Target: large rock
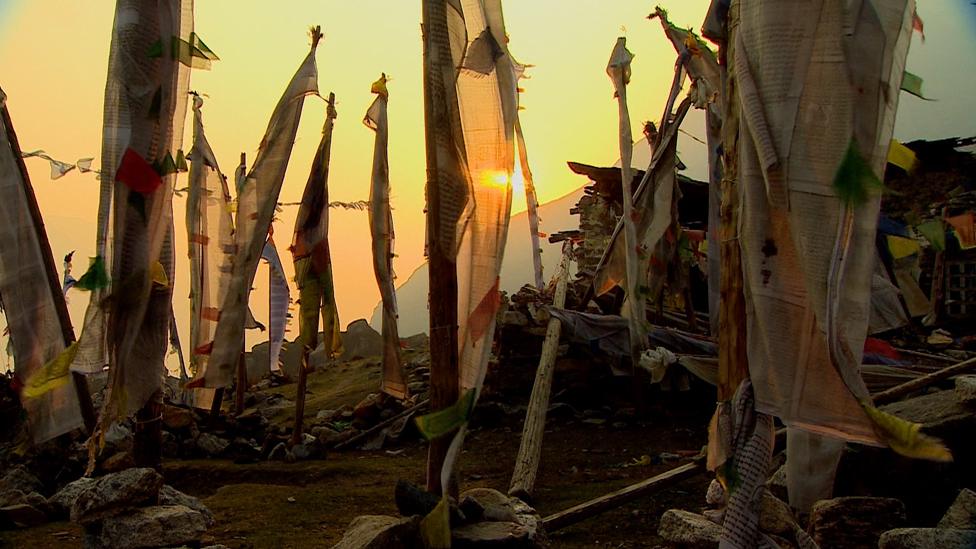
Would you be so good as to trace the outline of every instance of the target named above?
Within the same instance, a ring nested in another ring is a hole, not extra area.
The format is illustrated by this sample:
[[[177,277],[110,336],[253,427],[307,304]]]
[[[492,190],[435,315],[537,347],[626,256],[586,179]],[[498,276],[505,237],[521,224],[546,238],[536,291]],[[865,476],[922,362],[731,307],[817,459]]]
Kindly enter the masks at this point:
[[[481,520],[479,522],[463,525],[453,530],[452,537],[455,547],[536,547],[545,544],[545,537],[540,518],[536,510],[518,498],[512,498],[494,489],[481,487],[469,489],[460,495],[460,502],[473,514],[460,513],[462,520]]]
[[[365,319],[358,319],[349,324],[346,331],[341,334],[344,352],[339,359],[345,361],[359,358],[366,358],[382,355],[382,337],[378,332],[371,328]]]
[[[77,496],[71,508],[70,515],[72,521],[83,524],[90,524],[146,503],[156,503],[164,479],[155,470],[148,468],[134,468],[117,473],[110,474],[97,479],[95,483],[83,488]]]
[[[796,522],[789,505],[777,498],[767,491],[765,491],[762,496],[760,507],[760,530],[768,534],[784,535],[794,531]]]
[[[0,480],[0,491],[13,490],[19,490],[25,494],[33,492],[43,492],[43,485],[39,479],[28,471],[25,467],[18,465],[9,469]]]
[[[164,425],[168,430],[172,430],[188,428],[194,421],[193,415],[191,409],[169,405],[164,405],[162,413],[162,421]]]
[[[973,412],[960,401],[957,392],[952,390],[945,390],[920,396],[880,407],[884,411],[893,414],[903,419],[922,424],[926,432],[942,437],[947,437],[951,440],[956,439],[959,435],[970,436],[969,428],[976,422]]]
[[[355,518],[348,527],[342,539],[332,549],[396,549],[417,546],[419,538],[419,530],[420,516],[400,519],[388,516],[372,515],[363,515]]]
[[[811,509],[809,531],[813,538],[821,547],[840,548],[876,547],[881,534],[889,530],[903,526],[906,520],[905,505],[899,500],[891,498],[867,497],[842,497],[818,501]]]
[[[963,375],[965,376],[960,376],[955,379],[955,393],[960,402],[966,405],[972,405],[976,404],[976,375]]]
[[[969,530],[934,528],[901,528],[885,532],[880,538],[878,545],[879,549],[971,549],[976,546],[976,530]]]
[[[678,547],[693,549],[714,549],[719,543],[722,530],[720,526],[710,521],[704,516],[678,509],[670,509],[663,514],[660,520],[658,531],[658,535],[668,542]]]
[[[94,548],[129,549],[138,549],[179,546],[185,544],[194,544],[200,540],[206,532],[207,522],[203,514],[182,505],[168,505],[141,508],[105,519],[101,524],[97,534],[89,536]]]
[[[196,445],[199,450],[209,457],[217,457],[221,455],[226,451],[230,444],[230,442],[215,435],[208,433],[201,433],[196,440]]]
[[[976,492],[969,489],[963,489],[959,494],[952,505],[938,524],[938,528],[972,529],[976,531]]]
[[[202,514],[208,527],[213,525],[215,521],[213,514],[198,498],[188,495],[176,489],[169,485],[164,485],[160,490],[158,498],[159,505],[168,506],[172,506],[176,505],[189,508]]]
[[[98,480],[88,477],[82,477],[66,485],[60,490],[49,498],[47,502],[54,517],[59,519],[68,518],[72,507],[81,492],[92,486]]]

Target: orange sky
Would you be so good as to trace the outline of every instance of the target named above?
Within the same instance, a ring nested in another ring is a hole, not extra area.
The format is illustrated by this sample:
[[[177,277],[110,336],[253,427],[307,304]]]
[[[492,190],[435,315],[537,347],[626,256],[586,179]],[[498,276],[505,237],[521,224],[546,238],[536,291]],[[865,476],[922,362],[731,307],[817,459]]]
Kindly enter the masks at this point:
[[[204,112],[207,133],[224,173],[231,175],[241,151],[253,158],[274,105],[308,48],[307,27],[318,23],[326,34],[317,54],[321,94],[336,92],[339,116],[335,128],[329,191],[333,200],[367,199],[374,134],[360,122],[372,98],[368,88],[382,71],[390,75],[390,166],[397,256],[394,267],[403,281],[423,260],[425,162],[423,144],[420,15],[420,0],[298,1],[210,0],[196,4],[196,31],[221,58],[209,72],[193,71],[190,88],[207,95]],[[633,129],[638,138],[643,120],[659,118],[672,73],[675,55],[656,22],[644,20],[654,3],[632,0],[525,0],[505,3],[511,51],[520,61],[534,65],[524,83],[522,122],[541,203],[562,196],[586,182],[565,168],[567,159],[608,166],[617,158],[617,110],[605,66],[616,37],[624,32],[635,58],[629,94]],[[103,91],[114,6],[110,1],[0,0],[0,81],[23,149],[43,149],[64,162],[99,155]],[[971,58],[941,81],[931,78],[938,52],[959,51],[961,38],[945,38],[962,30],[971,52],[971,32],[947,13],[925,13],[928,51],[910,56],[909,69],[926,77],[926,86],[943,101],[916,116],[906,137],[973,134],[972,99],[955,100],[973,69]],[[92,174],[73,173],[51,182],[47,162],[30,158],[28,165],[57,261],[69,250],[76,250],[75,275],[83,272],[94,247],[97,182]],[[372,274],[366,213],[332,210],[331,236],[338,304],[343,325],[369,315],[379,296]],[[325,103],[309,97],[280,200],[299,201],[324,119]],[[699,28],[708,1],[684,0],[667,5],[675,24]],[[185,259],[177,272],[175,300],[182,336],[188,334],[188,285]],[[284,244],[290,237],[297,208],[286,208],[274,226],[288,277],[292,276],[291,261]],[[259,320],[267,320],[266,266],[259,269],[252,307]],[[178,259],[186,258],[183,198],[174,199]],[[78,332],[88,295],[72,291],[69,304]],[[516,188],[514,212],[524,210],[524,198]],[[913,59],[933,62],[926,67],[913,67]],[[897,137],[907,133],[901,120]],[[191,145],[188,125],[184,149]],[[264,337],[251,335],[252,345]]]

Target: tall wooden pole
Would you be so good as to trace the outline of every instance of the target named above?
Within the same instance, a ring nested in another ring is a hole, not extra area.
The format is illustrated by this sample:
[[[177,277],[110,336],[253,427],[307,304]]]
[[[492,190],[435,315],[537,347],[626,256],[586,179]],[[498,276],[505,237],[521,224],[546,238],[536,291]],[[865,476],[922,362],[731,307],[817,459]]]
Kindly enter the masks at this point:
[[[305,406],[305,396],[307,385],[307,377],[310,369],[309,358],[311,353],[318,345],[318,313],[316,313],[315,325],[311,331],[308,341],[302,341],[302,354],[299,366],[299,375],[296,392],[296,403],[295,418],[291,440],[292,445],[301,443],[303,438],[303,422]],[[335,93],[330,93],[328,99],[328,106],[323,138],[326,143],[325,156],[325,164],[327,169],[331,152],[331,137],[333,130],[333,122],[337,115],[335,108]],[[330,360],[332,352],[330,327],[323,321],[326,360]],[[317,41],[321,35],[317,29],[312,38]],[[321,295],[315,307],[322,308]],[[324,204],[323,208],[328,208],[328,204]],[[270,309],[270,293],[269,295],[269,311]]]
[[[746,329],[746,314],[741,257],[737,231],[739,206],[736,185],[737,181],[739,120],[736,96],[736,82],[732,60],[735,54],[733,45],[737,24],[738,3],[734,3],[728,14],[728,41],[720,50],[720,61],[726,70],[723,125],[722,129],[724,170],[721,183],[721,197],[719,238],[722,259],[720,289],[718,398],[719,402],[730,401],[740,382],[748,376],[748,367]]]
[[[26,201],[31,215],[45,267],[55,308],[60,322],[65,346],[70,345],[76,340],[63,293],[62,287],[58,279],[52,251],[37,201],[30,181],[28,172],[22,156],[22,152],[7,107],[3,106],[0,110],[2,114],[3,123],[7,129],[8,138],[22,176]],[[95,426],[96,417],[85,375],[72,371],[72,377],[85,426],[90,436]]]
[[[517,116],[515,124],[515,133],[517,140],[521,170],[528,214],[529,227],[536,287],[540,290],[544,289],[543,271],[539,228],[538,205],[533,176],[529,164],[525,142],[519,118]]]
[[[430,399],[432,412],[454,405],[459,397],[458,331],[457,310],[457,274],[455,260],[442,248],[441,235],[448,231],[456,231],[455,226],[441,226],[441,187],[444,183],[438,169],[440,154],[451,154],[453,145],[447,142],[451,129],[460,125],[460,121],[451,119],[459,113],[448,105],[448,97],[455,97],[455,90],[446,90],[445,74],[454,74],[447,19],[447,0],[422,0],[423,58],[426,160],[427,164],[427,244],[429,275],[430,350],[431,358]],[[438,495],[450,487],[442,486],[441,473],[450,443],[450,434],[431,441],[427,464],[427,490]]]
[[[531,498],[541,458],[542,444],[556,357],[560,340],[561,322],[558,318],[552,317],[549,321],[540,359],[523,427],[521,442],[508,494],[527,500]],[[553,307],[560,308],[564,307],[566,298],[570,257],[572,252],[572,243],[568,239],[563,246],[563,254],[556,280],[556,285],[553,298]]]

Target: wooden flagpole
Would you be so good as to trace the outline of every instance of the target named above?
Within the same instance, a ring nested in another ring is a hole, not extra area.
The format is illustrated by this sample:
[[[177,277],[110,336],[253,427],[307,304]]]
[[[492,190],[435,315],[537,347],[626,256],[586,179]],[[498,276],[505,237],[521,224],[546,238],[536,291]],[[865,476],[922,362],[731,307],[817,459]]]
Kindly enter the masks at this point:
[[[556,357],[560,339],[561,323],[559,319],[552,317],[549,321],[540,359],[524,423],[520,446],[508,494],[527,500],[532,496],[541,456],[543,438]],[[570,257],[572,253],[572,240],[566,240],[563,245],[563,255],[557,277],[552,307],[560,308],[564,307],[566,298]]]
[[[8,111],[5,105],[1,109],[3,122],[7,130],[8,138],[22,176],[23,188],[30,213],[38,239],[55,307],[61,326],[65,347],[70,345],[76,340],[61,286],[59,282],[51,248],[38,204],[30,181],[28,172],[22,156],[22,152]],[[84,423],[89,435],[94,431],[96,417],[85,375],[72,371],[72,378],[76,391]]]
[[[310,366],[309,361],[310,354],[318,345],[318,323],[316,319],[316,327],[311,332],[310,341],[303,343],[298,375],[299,377],[296,390],[296,398],[295,417],[291,441],[292,446],[301,443],[303,438],[303,422],[305,406],[305,396],[307,385],[307,378]],[[334,117],[335,94],[330,92],[328,100],[327,118]],[[331,134],[334,126],[330,123],[326,123],[325,130],[330,133],[325,137],[331,145]],[[313,40],[316,45],[321,37],[321,31],[317,26],[313,33]],[[326,345],[326,359],[329,360],[329,341],[330,334],[324,334]],[[269,311],[270,309],[270,289],[269,291]],[[321,308],[321,302],[316,305]],[[270,335],[270,321],[268,327]],[[328,208],[327,203],[323,207]]]
[[[430,381],[431,412],[452,406],[459,399],[459,387],[457,293],[457,273],[455,261],[442,250],[440,235],[456,227],[441,227],[441,177],[438,171],[438,132],[450,131],[452,113],[447,104],[444,74],[446,64],[450,63],[450,71],[454,70],[448,33],[447,14],[447,0],[422,0],[424,106],[425,110],[425,136],[427,171],[427,245],[430,285],[429,294],[431,374]],[[427,490],[439,495],[452,487],[442,486],[441,473],[450,443],[450,435],[431,440],[427,464]]]

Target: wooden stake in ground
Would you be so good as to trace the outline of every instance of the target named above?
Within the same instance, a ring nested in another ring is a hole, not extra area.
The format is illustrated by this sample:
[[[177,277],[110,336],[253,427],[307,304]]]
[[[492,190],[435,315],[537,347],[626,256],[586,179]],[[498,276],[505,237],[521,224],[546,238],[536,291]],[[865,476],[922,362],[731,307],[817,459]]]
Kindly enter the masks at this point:
[[[971,358],[967,360],[907,382],[876,394],[872,397],[875,405],[879,405],[897,400],[913,392],[927,387],[933,384],[953,376],[959,375],[971,370],[976,370],[976,358]]]
[[[238,416],[243,412],[244,408],[245,396],[247,385],[247,373],[245,357],[245,345],[242,340],[240,359],[239,357],[237,372],[237,383],[235,399],[235,412]]]
[[[457,223],[450,224],[448,209],[457,205],[443,202],[445,189],[452,185],[462,185],[464,180],[452,180],[463,175],[460,170],[442,171],[443,166],[461,166],[459,156],[465,153],[452,137],[453,130],[460,127],[456,90],[456,75],[451,53],[447,14],[448,0],[422,0],[422,20],[424,55],[424,78],[425,136],[427,171],[427,247],[430,283],[429,296],[431,373],[430,382],[431,410],[435,412],[455,404],[459,397],[457,273],[454,257],[449,248],[457,249],[453,239]],[[442,486],[441,473],[450,443],[452,433],[431,441],[427,465],[427,490],[438,495],[452,488]]]
[[[543,436],[550,395],[555,362],[560,339],[561,321],[552,316],[549,321],[540,359],[524,423],[520,446],[508,494],[527,500],[532,496],[541,456]],[[553,300],[553,308],[564,308],[566,296],[570,256],[572,252],[572,242],[568,240],[563,243],[563,254],[556,280],[556,285]]]
[[[69,346],[76,340],[57,273],[50,244],[39,208],[13,125],[6,107],[2,105],[0,109],[7,132],[7,137],[17,162],[23,184],[25,196],[44,262],[55,308],[60,322],[65,347]],[[90,436],[95,426],[96,418],[85,375],[73,371],[72,377],[86,429]]]
[[[309,359],[311,352],[317,345],[317,329],[311,339],[303,347],[299,371],[299,375],[296,392],[296,399],[295,418],[291,441],[292,445],[298,444],[302,442],[303,428],[303,422],[308,371],[310,367],[309,363]]]

